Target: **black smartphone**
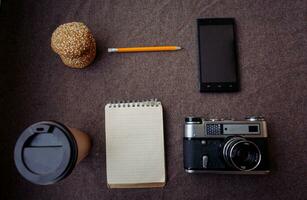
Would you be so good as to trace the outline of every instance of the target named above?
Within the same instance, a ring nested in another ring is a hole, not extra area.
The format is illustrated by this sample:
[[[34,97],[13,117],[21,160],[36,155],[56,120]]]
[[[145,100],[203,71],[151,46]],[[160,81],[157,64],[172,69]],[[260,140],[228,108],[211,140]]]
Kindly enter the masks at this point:
[[[203,19],[197,19],[198,29],[198,35],[199,57],[199,72],[200,88],[200,92],[234,92],[239,90],[238,63],[237,57],[236,38],[235,22],[234,18],[207,18]]]

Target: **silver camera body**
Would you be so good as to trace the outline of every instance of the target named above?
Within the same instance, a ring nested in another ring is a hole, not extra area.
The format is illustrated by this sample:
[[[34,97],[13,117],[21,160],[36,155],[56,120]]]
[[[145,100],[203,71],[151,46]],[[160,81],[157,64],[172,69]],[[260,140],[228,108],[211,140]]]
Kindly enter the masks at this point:
[[[222,119],[206,119],[198,117],[187,117],[185,120],[185,131],[183,140],[184,158],[184,167],[186,172],[191,173],[203,172],[208,173],[235,174],[265,174],[269,172],[269,162],[267,150],[268,135],[266,122],[263,117],[254,117],[248,117],[244,120]]]

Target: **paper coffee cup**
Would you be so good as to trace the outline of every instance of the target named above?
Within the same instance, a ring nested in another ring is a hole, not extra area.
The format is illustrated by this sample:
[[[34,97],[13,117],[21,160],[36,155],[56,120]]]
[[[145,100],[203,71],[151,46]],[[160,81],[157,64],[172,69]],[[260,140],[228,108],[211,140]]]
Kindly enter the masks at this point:
[[[43,185],[53,184],[67,177],[78,163],[88,155],[91,145],[90,139],[88,135],[77,129],[67,127],[59,122],[49,121],[43,121],[34,124],[24,130],[18,139],[15,148],[14,154],[15,164],[20,174],[26,179],[34,184]]]

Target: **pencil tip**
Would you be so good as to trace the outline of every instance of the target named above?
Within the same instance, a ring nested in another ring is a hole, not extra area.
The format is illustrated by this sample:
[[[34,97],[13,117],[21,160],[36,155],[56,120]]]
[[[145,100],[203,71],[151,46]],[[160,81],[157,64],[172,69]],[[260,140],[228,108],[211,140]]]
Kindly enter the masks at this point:
[[[179,50],[184,49],[182,47],[178,46],[177,45],[176,50]]]

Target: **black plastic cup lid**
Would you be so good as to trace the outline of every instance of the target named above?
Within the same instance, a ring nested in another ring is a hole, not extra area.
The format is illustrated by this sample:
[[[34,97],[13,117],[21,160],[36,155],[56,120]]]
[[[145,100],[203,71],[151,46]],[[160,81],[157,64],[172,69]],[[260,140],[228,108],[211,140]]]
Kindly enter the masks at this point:
[[[55,183],[63,179],[71,173],[77,162],[78,151],[76,142],[71,132],[63,125],[57,122],[51,121],[43,121],[34,124],[24,130],[18,139],[15,146],[14,157],[16,166],[21,175],[30,182],[41,185],[46,185]]]

